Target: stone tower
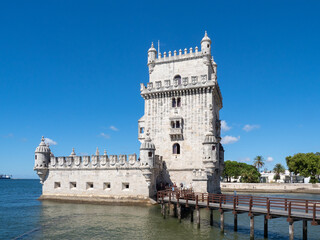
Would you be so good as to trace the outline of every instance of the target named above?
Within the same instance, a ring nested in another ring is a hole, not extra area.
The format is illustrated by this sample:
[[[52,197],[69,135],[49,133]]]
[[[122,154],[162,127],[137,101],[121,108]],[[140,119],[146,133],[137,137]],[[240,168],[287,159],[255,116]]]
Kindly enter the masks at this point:
[[[198,47],[176,51],[160,54],[152,45],[148,52],[149,81],[147,85],[141,84],[141,95],[145,101],[145,114],[138,122],[139,128],[139,140],[144,143],[147,131],[155,147],[155,154],[161,156],[169,176],[165,182],[192,186],[195,191],[205,191],[213,193],[220,193],[220,177],[224,163],[224,151],[220,141],[220,123],[219,112],[222,107],[222,98],[217,79],[217,66],[211,55],[211,41],[206,32],[201,42],[201,52]]]

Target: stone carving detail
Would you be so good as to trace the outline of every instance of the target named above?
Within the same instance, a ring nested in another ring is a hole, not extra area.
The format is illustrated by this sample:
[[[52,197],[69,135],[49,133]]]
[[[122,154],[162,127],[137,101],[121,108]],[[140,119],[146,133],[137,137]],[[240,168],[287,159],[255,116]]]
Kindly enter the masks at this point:
[[[135,155],[137,154],[133,154],[129,155],[129,164],[134,165],[136,161],[137,156]]]
[[[100,157],[100,164],[103,166],[105,166],[107,162],[107,156],[105,155],[101,156]]]
[[[50,161],[52,166],[56,166],[56,158],[55,157],[51,157]]]
[[[88,166],[88,165],[90,161],[90,157],[88,156],[83,156],[83,162],[84,166]]]
[[[77,157],[74,157],[74,164],[77,166],[79,166],[81,162],[81,158],[79,156],[75,156]]]
[[[92,156],[92,165],[95,166],[97,165],[98,161],[98,156]]]
[[[59,157],[58,160],[60,166],[63,166],[64,164],[64,157]]]
[[[115,165],[117,161],[117,155],[110,155],[110,165]]]
[[[119,155],[119,161],[120,165],[124,165],[126,161],[126,155]]]
[[[66,157],[66,162],[67,166],[71,166],[72,164],[72,157]]]

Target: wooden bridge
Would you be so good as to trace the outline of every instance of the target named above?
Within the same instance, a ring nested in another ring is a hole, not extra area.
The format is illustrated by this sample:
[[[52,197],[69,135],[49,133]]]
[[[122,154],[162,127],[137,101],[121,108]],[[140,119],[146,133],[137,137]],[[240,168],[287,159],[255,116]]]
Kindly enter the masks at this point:
[[[188,190],[164,190],[162,191],[158,191],[157,198],[158,203],[161,204],[161,211],[164,217],[172,210],[174,214],[181,222],[181,217],[182,205],[185,209],[189,209],[191,213],[191,220],[193,223],[193,212],[196,211],[196,222],[198,227],[200,227],[200,208],[207,208],[210,212],[210,225],[213,225],[213,210],[218,210],[220,213],[220,226],[222,233],[224,230],[224,212],[231,211],[234,215],[234,231],[237,231],[237,214],[247,213],[250,218],[250,239],[254,239],[254,216],[264,215],[264,237],[268,238],[268,220],[281,217],[286,218],[289,224],[289,236],[290,240],[293,240],[294,236],[294,222],[302,220],[303,222],[303,239],[307,240],[307,222],[311,220],[311,225],[320,225],[320,201],[314,200],[283,198],[236,195],[198,193]]]

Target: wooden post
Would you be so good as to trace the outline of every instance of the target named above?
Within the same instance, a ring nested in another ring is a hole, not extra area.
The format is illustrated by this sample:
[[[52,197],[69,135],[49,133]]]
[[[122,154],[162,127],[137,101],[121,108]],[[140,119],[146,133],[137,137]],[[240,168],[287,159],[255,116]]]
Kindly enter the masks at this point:
[[[179,204],[177,204],[177,213],[179,222],[181,222],[181,205]]]
[[[303,220],[303,240],[307,240],[307,220]]]
[[[214,210],[210,209],[210,225],[213,226],[213,211]]]
[[[234,231],[237,232],[237,221],[238,223],[237,218],[237,213],[235,213],[234,216]]]
[[[251,216],[250,217],[250,240],[254,240],[254,215],[253,215]]]
[[[220,217],[220,226],[221,232],[224,232],[224,212],[222,209]]]
[[[268,238],[268,220],[267,215],[264,215],[264,238]]]
[[[191,206],[190,211],[190,219],[192,223],[194,220],[194,210]]]
[[[289,238],[290,240],[294,240],[294,227],[293,223],[295,222],[291,221],[289,223]]]
[[[197,227],[200,228],[200,209],[198,208],[196,208],[196,219]]]

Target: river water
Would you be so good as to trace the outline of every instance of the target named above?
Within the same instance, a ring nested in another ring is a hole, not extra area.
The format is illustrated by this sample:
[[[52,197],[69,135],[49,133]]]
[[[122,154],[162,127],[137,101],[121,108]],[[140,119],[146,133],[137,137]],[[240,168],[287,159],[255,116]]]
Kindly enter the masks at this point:
[[[64,203],[36,200],[41,194],[41,185],[38,180],[0,180],[0,239],[122,239],[164,239],[168,240],[189,239],[229,239],[240,240],[249,239],[249,217],[245,214],[238,215],[238,233],[233,232],[233,216],[231,212],[225,213],[225,233],[221,234],[219,228],[219,212],[214,210],[214,226],[210,226],[209,221],[210,211],[201,208],[201,226],[198,230],[195,224],[191,223],[188,216],[179,223],[177,219],[172,217],[165,219],[161,216],[159,206],[146,207],[140,206],[119,206]],[[288,239],[288,224],[284,218],[269,220],[269,239]],[[304,194],[258,194],[265,196],[274,196],[313,199],[320,199],[320,195]],[[259,216],[255,218],[255,239],[263,239],[263,217]],[[308,239],[320,240],[320,226],[312,226],[308,222]],[[295,239],[302,239],[302,221],[294,223]]]

